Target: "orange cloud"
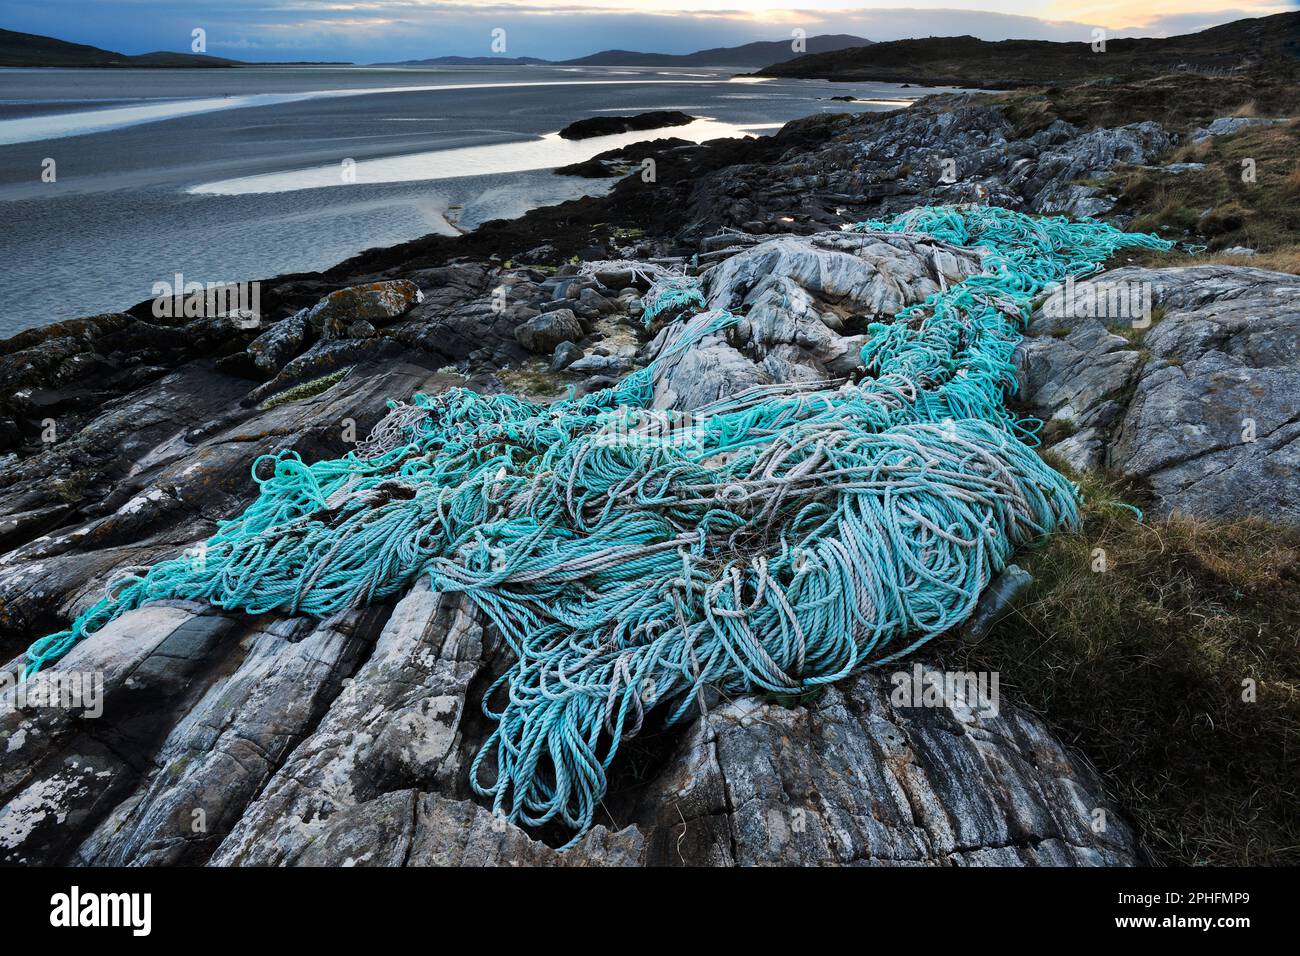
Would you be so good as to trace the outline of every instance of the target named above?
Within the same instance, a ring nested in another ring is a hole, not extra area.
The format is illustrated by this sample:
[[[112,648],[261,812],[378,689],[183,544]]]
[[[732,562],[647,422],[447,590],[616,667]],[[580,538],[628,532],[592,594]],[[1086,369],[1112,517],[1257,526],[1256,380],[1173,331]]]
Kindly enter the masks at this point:
[[[1294,9],[1292,5],[1274,0],[1146,0],[1138,6],[1130,0],[1052,0],[1038,15],[1044,19],[1053,20],[1059,19],[1102,24],[1110,28],[1144,27],[1165,16],[1221,12],[1230,9],[1238,14],[1230,19],[1270,15]]]

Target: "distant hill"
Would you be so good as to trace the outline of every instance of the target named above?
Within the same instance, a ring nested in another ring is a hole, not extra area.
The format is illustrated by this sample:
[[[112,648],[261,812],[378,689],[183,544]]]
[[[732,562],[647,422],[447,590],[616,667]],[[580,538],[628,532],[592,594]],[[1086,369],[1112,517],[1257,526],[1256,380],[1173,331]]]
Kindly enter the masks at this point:
[[[734,47],[711,48],[688,54],[663,54],[616,50],[603,51],[584,57],[562,61],[563,65],[617,66],[734,66],[759,67],[786,61],[803,55],[793,51],[791,39],[772,41],[760,41]],[[805,53],[816,54],[871,45],[872,41],[851,35],[821,35],[807,38],[805,45]]]
[[[126,56],[127,65],[134,67],[230,67],[248,65],[240,61],[201,54],[192,54],[163,51],[156,51],[150,53]]]
[[[380,66],[508,66],[533,65],[624,66],[723,66],[754,68],[777,64],[802,55],[793,52],[791,39],[760,41],[733,47],[712,48],[688,54],[669,54],[616,50],[607,50],[576,59],[554,61],[532,57],[476,56],[446,56],[374,64]],[[199,54],[163,52],[131,55],[43,36],[0,29],[0,67],[228,67],[263,65]],[[849,48],[863,48],[873,42],[853,35],[821,35],[807,38],[804,48],[808,54],[824,54]]]
[[[487,66],[496,65],[500,66],[519,65],[543,65],[552,62],[543,59],[528,57],[484,56],[474,57],[452,56],[442,56],[428,59],[410,60],[373,64],[377,66],[434,66],[441,65],[464,66]]]
[[[159,52],[136,55],[128,55],[91,46],[68,42],[49,37],[0,29],[0,67],[227,67],[241,65],[239,61],[198,54]]]
[[[801,56],[791,49],[792,40],[754,42],[740,46],[713,48],[688,54],[669,54],[616,50],[607,50],[579,58],[557,61],[528,57],[472,57],[450,56],[376,64],[382,66],[408,65],[412,66],[467,65],[477,66],[506,65],[623,66],[715,66],[760,67]],[[872,41],[849,35],[823,35],[806,39],[805,52],[819,53],[867,45]]]
[[[807,55],[760,69],[757,76],[828,79],[842,81],[880,81],[995,89],[1082,82],[1108,76],[1170,73],[1182,70],[1235,72],[1268,69],[1294,70],[1300,53],[1300,13],[1288,13],[1236,21],[1189,35],[1152,39],[1108,38],[1104,52],[1094,52],[1087,41],[1073,43],[1033,40],[985,41],[969,36],[901,40]]]
[[[0,29],[0,67],[161,68],[222,68],[248,66],[349,65],[345,63],[310,61],[264,64],[247,62],[201,54],[160,51],[135,55],[124,54],[87,45],[73,43],[49,37]]]

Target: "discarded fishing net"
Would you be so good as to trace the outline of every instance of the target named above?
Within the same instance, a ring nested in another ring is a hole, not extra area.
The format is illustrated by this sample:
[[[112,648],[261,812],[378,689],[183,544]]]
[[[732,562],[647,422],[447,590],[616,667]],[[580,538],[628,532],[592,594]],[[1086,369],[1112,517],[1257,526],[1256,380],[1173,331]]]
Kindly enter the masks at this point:
[[[964,620],[1016,547],[1077,521],[1076,489],[1030,449],[1031,432],[1002,405],[1015,386],[1010,359],[1033,296],[1049,284],[1091,272],[1118,247],[1170,245],[1098,223],[1034,218],[998,208],[925,209],[860,228],[921,233],[983,250],[985,271],[870,329],[862,381],[836,388],[791,385],[756,387],[685,415],[650,411],[655,381],[689,346],[738,320],[727,312],[705,311],[671,325],[657,360],[608,390],[547,405],[457,388],[397,405],[354,454],[309,464],[290,451],[253,462],[260,497],[207,541],[200,561],[184,556],[120,580],[67,630],[34,642],[27,673],[41,669],[126,610],[160,598],[200,600],[231,610],[327,615],[397,595],[426,573],[436,589],[465,593],[494,622],[514,652],[515,662],[485,696],[484,708],[497,724],[471,767],[472,786],[509,819],[533,826],[557,819],[580,834],[590,827],[621,740],[636,732],[651,707],[672,723],[698,711],[708,687],[729,695],[760,691],[792,695],[897,657]],[[673,276],[672,285],[704,304],[698,285]]]

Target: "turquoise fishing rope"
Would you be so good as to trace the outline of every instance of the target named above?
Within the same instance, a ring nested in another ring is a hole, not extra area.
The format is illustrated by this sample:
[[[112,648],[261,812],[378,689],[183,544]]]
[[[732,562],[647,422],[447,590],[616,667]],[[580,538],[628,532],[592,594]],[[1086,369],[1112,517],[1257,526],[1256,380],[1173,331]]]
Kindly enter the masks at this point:
[[[394,597],[427,573],[435,589],[466,594],[508,641],[515,660],[484,697],[484,709],[497,723],[471,766],[471,785],[508,819],[531,826],[558,820],[580,835],[591,826],[619,747],[657,707],[670,725],[700,711],[708,687],[730,696],[761,691],[792,695],[898,657],[962,622],[1017,547],[1078,521],[1076,488],[1032,452],[1033,427],[1005,409],[1015,381],[1011,359],[1035,295],[1064,277],[1089,275],[1120,247],[1168,248],[1170,243],[1090,221],[1035,217],[990,207],[940,207],[854,228],[916,234],[981,251],[983,271],[870,328],[861,381],[841,386],[757,386],[692,412],[689,428],[651,411],[656,384],[689,347],[737,322],[731,313],[706,310],[699,280],[676,277],[647,296],[646,315],[696,308],[668,325],[656,360],[608,390],[546,404],[459,388],[397,404],[365,444],[342,458],[306,463],[293,451],[260,457],[252,465],[260,495],[238,518],[223,522],[195,557],[178,557],[118,581],[67,630],[39,639],[29,650],[25,676],[46,667],[121,614],[155,599],[189,599],[231,610],[324,616]]]

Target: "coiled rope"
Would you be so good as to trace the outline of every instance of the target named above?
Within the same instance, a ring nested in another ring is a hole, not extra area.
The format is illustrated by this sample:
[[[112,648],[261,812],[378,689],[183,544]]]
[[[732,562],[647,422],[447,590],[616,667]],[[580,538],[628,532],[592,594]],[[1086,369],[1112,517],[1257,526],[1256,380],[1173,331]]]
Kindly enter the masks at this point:
[[[162,598],[205,601],[223,609],[324,616],[398,595],[426,573],[437,590],[465,593],[492,620],[514,653],[514,662],[486,694],[483,708],[497,723],[470,768],[472,787],[510,820],[533,826],[556,820],[581,834],[591,826],[618,748],[657,706],[669,724],[699,712],[708,687],[728,696],[761,691],[792,695],[897,657],[963,621],[1015,548],[1078,520],[1076,489],[1031,451],[1032,428],[1009,415],[1002,401],[1016,387],[1010,360],[1033,297],[1052,282],[1093,272],[1118,247],[1170,245],[1090,221],[1040,219],[986,206],[926,209],[856,228],[917,233],[984,251],[984,271],[871,328],[862,381],[836,388],[783,385],[751,388],[682,417],[649,411],[656,384],[686,348],[738,320],[727,312],[705,311],[673,323],[656,360],[611,389],[546,405],[458,388],[399,404],[354,453],[308,465],[293,451],[259,457],[252,466],[260,495],[239,518],[225,522],[200,551],[120,579],[66,630],[34,642],[25,674],[35,673],[125,611]],[[704,305],[698,281],[675,276],[646,295],[648,314],[662,303]]]

